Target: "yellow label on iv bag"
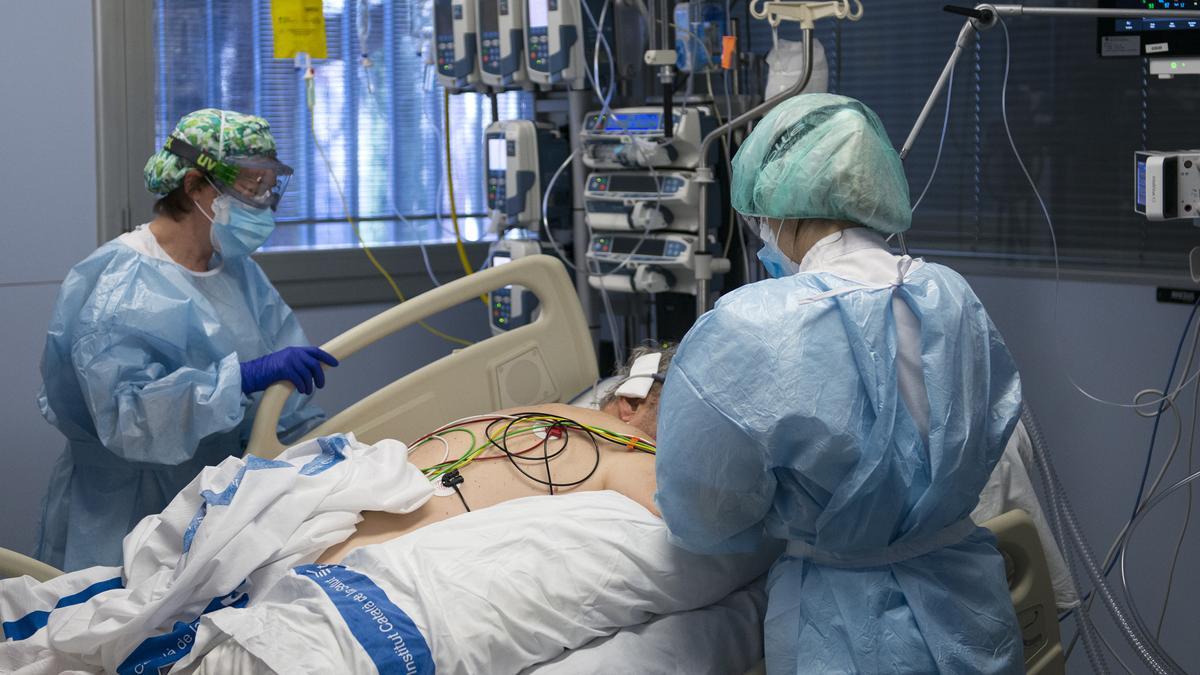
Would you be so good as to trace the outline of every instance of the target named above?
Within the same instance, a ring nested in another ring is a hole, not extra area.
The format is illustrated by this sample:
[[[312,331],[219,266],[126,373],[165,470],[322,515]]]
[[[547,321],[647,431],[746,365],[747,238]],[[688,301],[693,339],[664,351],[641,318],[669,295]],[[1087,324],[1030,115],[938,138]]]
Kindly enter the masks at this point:
[[[327,58],[326,34],[323,12],[323,0],[271,0],[271,9],[275,58],[292,58],[298,53],[303,52],[315,59]]]

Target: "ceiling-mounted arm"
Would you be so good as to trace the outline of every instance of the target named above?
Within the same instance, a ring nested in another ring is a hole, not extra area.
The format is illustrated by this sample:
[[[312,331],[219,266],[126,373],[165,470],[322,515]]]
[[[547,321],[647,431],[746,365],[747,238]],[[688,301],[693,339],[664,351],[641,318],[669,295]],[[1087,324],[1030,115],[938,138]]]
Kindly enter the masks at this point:
[[[967,20],[961,30],[952,53],[905,143],[900,153],[901,160],[908,155],[946,85],[952,72],[968,41],[976,32],[993,27],[1001,16],[1037,16],[1093,18],[1139,18],[1158,15],[1167,18],[1200,18],[1200,10],[1151,10],[1050,7],[1033,7],[1021,5],[983,3],[972,7],[945,6],[943,11],[968,16]]]

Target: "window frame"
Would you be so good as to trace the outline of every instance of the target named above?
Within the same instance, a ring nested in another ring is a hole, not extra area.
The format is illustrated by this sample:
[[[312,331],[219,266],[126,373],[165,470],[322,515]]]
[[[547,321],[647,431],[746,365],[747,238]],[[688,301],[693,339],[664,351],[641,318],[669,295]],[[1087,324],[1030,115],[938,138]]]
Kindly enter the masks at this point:
[[[101,244],[150,219],[153,197],[142,187],[142,166],[154,149],[155,82],[154,35],[154,0],[128,0],[121,2],[92,0],[96,51],[97,165],[97,230]],[[331,306],[396,300],[394,295],[358,248],[300,251],[272,251],[254,256],[290,305],[297,307]],[[1065,280],[1192,288],[1196,285],[1186,270],[1156,272],[1143,268],[1120,266],[1083,266],[1065,261],[1057,271],[1048,261],[1013,261],[994,255],[922,250],[919,230],[911,238],[914,250],[929,260],[944,263],[967,275],[1031,278],[1060,278]],[[418,245],[383,245],[372,249],[395,278],[407,297],[431,288]],[[454,244],[439,243],[427,245],[433,273],[443,282],[463,275]],[[485,258],[488,242],[466,242],[469,257],[476,266]],[[924,131],[922,136],[937,135],[932,123]],[[1167,226],[1191,227],[1183,220]]]
[[[154,137],[156,108],[155,75],[154,0],[92,1],[96,51],[98,244],[108,241],[152,219],[154,198],[144,187],[142,173],[146,159],[156,150]],[[286,302],[294,308],[393,302],[398,300],[388,284],[368,260],[360,247],[262,252],[254,256]],[[374,246],[372,251],[408,298],[432,288],[419,245],[409,244]],[[432,243],[426,245],[433,274],[443,283],[464,275],[455,243]],[[484,263],[490,242],[463,242],[474,270]]]

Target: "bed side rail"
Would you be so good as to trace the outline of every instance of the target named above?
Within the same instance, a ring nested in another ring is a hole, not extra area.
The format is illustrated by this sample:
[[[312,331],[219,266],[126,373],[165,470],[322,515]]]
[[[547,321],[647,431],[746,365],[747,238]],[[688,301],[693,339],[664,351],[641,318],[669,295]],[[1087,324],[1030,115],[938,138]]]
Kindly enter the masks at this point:
[[[365,347],[435,314],[507,285],[520,285],[530,290],[538,298],[540,314],[533,322],[459,350],[410,373],[337,414],[309,434],[308,438],[340,432],[354,432],[361,441],[371,443],[387,437],[409,442],[439,424],[497,409],[567,400],[599,379],[591,336],[574,287],[561,262],[549,256],[535,255],[461,278],[396,305],[330,340],[321,347],[340,360],[348,359]],[[285,449],[275,433],[283,406],[294,387],[289,382],[272,385],[263,396],[246,451],[270,459]],[[326,377],[337,377],[338,370],[331,370]]]

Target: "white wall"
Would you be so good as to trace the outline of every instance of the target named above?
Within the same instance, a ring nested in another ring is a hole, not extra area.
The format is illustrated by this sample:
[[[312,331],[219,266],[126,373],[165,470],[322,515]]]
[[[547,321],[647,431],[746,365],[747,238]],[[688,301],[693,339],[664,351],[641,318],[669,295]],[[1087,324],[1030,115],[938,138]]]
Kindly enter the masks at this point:
[[[68,268],[97,246],[94,69],[91,2],[87,0],[59,0],[55,2],[7,2],[0,33],[0,85],[9,103],[0,107],[0,197],[4,241],[0,249],[0,337],[5,365],[0,370],[0,429],[5,433],[0,453],[0,545],[30,552],[35,540],[36,521],[51,464],[65,445],[60,434],[41,419],[34,401],[41,381],[38,368],[43,340],[58,287]]]
[[[1062,282],[1058,321],[1054,317],[1054,280],[977,277],[969,279],[1006,339],[1020,366],[1026,398],[1039,418],[1056,465],[1096,555],[1101,556],[1129,516],[1146,456],[1152,425],[1129,410],[1091,402],[1070,384],[1068,373],[1089,393],[1114,402],[1127,402],[1142,388],[1162,388],[1191,307],[1156,303],[1154,287],[1086,282]],[[1129,560],[1130,580],[1143,615],[1153,630],[1162,604],[1170,560],[1184,515],[1185,498],[1171,498],[1138,529]],[[1190,672],[1200,672],[1200,644],[1195,639],[1195,606],[1200,594],[1200,527],[1192,527],[1184,544],[1162,640],[1174,657]],[[1167,413],[1160,427],[1151,479],[1165,457],[1177,430],[1173,415]],[[1169,485],[1185,475],[1187,427],[1180,458],[1164,484]],[[1190,420],[1195,401],[1190,391],[1177,399],[1186,424]],[[1071,662],[1071,673],[1090,673],[1081,647]],[[1061,352],[1053,346],[1056,329],[1060,337]],[[1114,646],[1122,640],[1109,630]],[[1109,579],[1118,583],[1119,569]]]

